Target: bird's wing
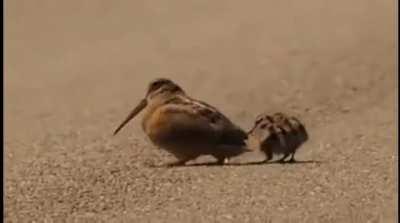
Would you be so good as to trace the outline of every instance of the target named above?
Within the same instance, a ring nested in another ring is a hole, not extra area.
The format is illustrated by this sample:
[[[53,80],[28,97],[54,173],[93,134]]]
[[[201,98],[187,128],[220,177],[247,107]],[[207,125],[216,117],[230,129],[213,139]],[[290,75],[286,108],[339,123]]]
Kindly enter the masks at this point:
[[[174,126],[180,126],[187,129],[188,132],[192,131],[204,138],[215,140],[215,144],[228,145],[245,145],[245,141],[247,138],[247,134],[239,127],[235,125],[225,116],[215,108],[201,101],[185,97],[176,97],[178,98],[171,99],[165,107],[165,113],[175,113],[174,122]]]

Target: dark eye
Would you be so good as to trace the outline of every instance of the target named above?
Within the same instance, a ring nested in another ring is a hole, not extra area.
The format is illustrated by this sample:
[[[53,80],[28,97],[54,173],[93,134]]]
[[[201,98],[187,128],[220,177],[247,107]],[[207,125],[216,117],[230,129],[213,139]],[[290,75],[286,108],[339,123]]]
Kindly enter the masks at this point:
[[[152,84],[151,88],[157,89],[158,88],[164,83],[160,81],[158,82],[156,82]]]
[[[256,125],[260,123],[263,119],[264,118],[259,118],[257,119],[256,119],[255,123]]]
[[[165,82],[161,81],[157,81],[153,83],[152,83],[149,88],[149,92],[152,92],[160,88]]]
[[[267,124],[263,124],[259,127],[262,129],[265,129],[267,126]]]

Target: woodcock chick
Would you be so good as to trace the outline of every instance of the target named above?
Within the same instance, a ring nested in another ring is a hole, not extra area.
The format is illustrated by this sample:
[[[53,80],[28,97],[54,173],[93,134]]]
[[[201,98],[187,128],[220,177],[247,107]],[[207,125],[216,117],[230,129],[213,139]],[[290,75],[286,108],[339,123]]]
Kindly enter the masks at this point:
[[[291,155],[291,158],[287,161],[291,162],[295,162],[294,156],[297,150],[302,144],[308,140],[308,134],[304,126],[297,118],[293,117],[289,117],[282,113],[276,113],[272,115],[262,114],[257,117],[253,127],[248,133],[249,137],[255,137],[260,144],[260,150],[263,151],[266,156],[265,163],[272,159],[274,154],[283,154],[283,157],[278,161],[283,163],[288,156]]]
[[[142,128],[153,144],[167,151],[176,157],[178,161],[167,164],[170,166],[184,165],[185,163],[202,155],[212,155],[218,160],[217,164],[223,164],[230,158],[241,154],[249,150],[246,145],[247,133],[233,123],[225,116],[215,108],[201,101],[189,97],[182,88],[172,81],[164,78],[160,78],[152,81],[149,85],[146,95],[114,132],[116,134],[132,119],[140,112],[144,110],[142,122]]]

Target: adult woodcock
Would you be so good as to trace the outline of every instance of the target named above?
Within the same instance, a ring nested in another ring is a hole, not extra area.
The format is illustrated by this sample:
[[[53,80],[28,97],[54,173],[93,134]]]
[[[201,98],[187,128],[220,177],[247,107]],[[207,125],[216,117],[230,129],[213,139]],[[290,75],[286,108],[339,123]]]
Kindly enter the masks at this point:
[[[189,161],[197,158],[202,155],[213,155],[217,160],[217,164],[224,164],[232,157],[239,155],[249,150],[246,143],[247,137],[247,133],[233,123],[224,115],[214,107],[202,101],[194,99],[188,96],[183,89],[171,80],[164,78],[160,78],[154,80],[149,84],[146,95],[119,126],[114,132],[114,136],[131,120],[143,110],[144,114],[142,120],[142,128],[153,144],[167,151],[176,157],[177,161],[166,164],[169,166],[175,166],[184,165]]]

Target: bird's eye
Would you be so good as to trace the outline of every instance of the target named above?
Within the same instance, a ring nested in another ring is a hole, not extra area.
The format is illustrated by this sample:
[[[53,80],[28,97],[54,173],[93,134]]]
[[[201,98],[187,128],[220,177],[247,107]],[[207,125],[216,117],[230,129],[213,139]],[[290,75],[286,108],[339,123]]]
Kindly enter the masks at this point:
[[[152,88],[157,88],[161,86],[162,84],[162,82],[156,82],[152,84]]]
[[[264,118],[258,118],[255,123],[256,125],[260,123],[263,119]]]
[[[259,127],[262,129],[265,129],[267,126],[267,124],[263,124]]]
[[[153,83],[152,83],[149,88],[149,92],[152,92],[160,88],[160,87],[165,83],[161,81],[157,81]]]

